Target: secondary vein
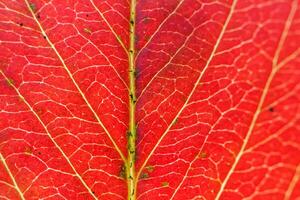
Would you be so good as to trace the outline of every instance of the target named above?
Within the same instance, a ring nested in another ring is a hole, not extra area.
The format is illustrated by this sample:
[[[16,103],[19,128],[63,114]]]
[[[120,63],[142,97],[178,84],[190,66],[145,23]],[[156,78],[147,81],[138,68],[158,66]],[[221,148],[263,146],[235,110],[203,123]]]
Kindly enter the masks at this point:
[[[98,199],[92,191],[91,188],[90,188],[79,174],[74,166],[68,157],[63,150],[54,139],[50,133],[47,127],[44,123],[40,117],[37,113],[29,103],[20,92],[18,88],[13,84],[11,84],[11,86],[22,100],[26,105],[29,109],[34,115],[40,123],[44,129],[48,136],[51,141],[58,150],[60,152],[67,162],[72,169],[75,175],[80,181],[87,190],[91,195],[93,198],[97,200]],[[1,71],[0,72],[0,73],[5,79],[7,81],[9,80],[7,76]]]
[[[22,192],[19,187],[15,179],[8,166],[6,162],[4,157],[3,157],[1,153],[0,154],[0,159],[2,162],[12,181],[16,190],[17,191],[19,195],[22,200],[26,200],[25,199]]]
[[[48,43],[55,53],[59,59],[70,78],[74,85],[85,102],[95,117],[96,119],[107,135],[115,148],[119,154],[122,160],[125,162],[126,159],[125,158],[122,152],[119,148],[118,146],[100,119],[98,115],[93,108],[82,91],[77,83],[73,77],[72,73],[70,71],[66,65],[63,59],[52,42],[48,38],[46,33],[35,15],[34,11],[32,10],[29,2],[27,1],[29,0],[25,0],[25,2],[33,18],[37,24]]]
[[[272,69],[270,74],[263,89],[263,91],[259,101],[258,105],[254,114],[250,125],[242,146],[231,168],[222,183],[220,189],[217,194],[215,198],[215,200],[219,200],[223,191],[224,191],[227,184],[230,178],[237,166],[245,150],[251,135],[254,129],[257,120],[260,114],[263,107],[263,104],[266,98],[273,79],[280,68],[278,66],[278,59],[286,39],[289,30],[297,9],[297,1],[299,0],[294,0],[292,3],[290,13],[286,21],[282,35],[281,35],[277,49],[275,53],[272,65]]]
[[[94,1],[95,0],[90,0],[91,3],[95,9],[99,14],[105,22],[113,34],[116,38],[119,43],[124,50],[127,55],[128,55],[128,53],[127,49],[124,44],[120,37],[117,34],[114,30],[113,28],[107,20],[104,15],[98,8],[95,4]]]
[[[186,100],[181,108],[178,112],[177,114],[159,139],[158,141],[146,158],[138,172],[138,177],[139,177],[143,169],[146,165],[148,161],[160,144],[171,128],[172,126],[181,114],[188,104],[188,103],[196,90],[197,87],[204,76],[217,50],[225,32],[230,21],[236,6],[237,0],[234,0],[231,7],[229,14],[221,31],[214,47],[207,61],[205,66],[202,71],[198,77],[197,81],[195,82],[194,86],[186,99]]]

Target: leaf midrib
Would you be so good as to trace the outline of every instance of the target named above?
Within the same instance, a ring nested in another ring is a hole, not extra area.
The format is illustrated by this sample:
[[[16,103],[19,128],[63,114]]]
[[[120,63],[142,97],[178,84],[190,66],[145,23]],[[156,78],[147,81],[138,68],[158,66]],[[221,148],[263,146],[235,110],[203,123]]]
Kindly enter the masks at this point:
[[[135,76],[136,72],[135,65],[135,33],[136,17],[135,19],[136,13],[136,0],[131,0],[130,7],[129,35],[129,53],[128,60],[129,70],[128,68],[129,82],[129,127],[127,140],[127,150],[128,148],[127,156],[128,156],[126,164],[126,168],[127,190],[128,191],[127,198],[129,200],[136,200],[137,187],[136,189],[137,180],[135,168],[136,150],[136,123],[135,119],[136,107],[136,88],[135,84],[136,80]]]
[[[283,65],[277,62],[283,45],[287,35],[289,27],[288,26],[287,31],[283,31],[283,33],[279,43],[280,48],[277,48],[273,61],[273,66],[271,74],[268,79],[263,91],[263,93],[260,100],[249,129],[242,147],[239,153],[241,156],[246,144],[248,140],[251,135],[253,128],[258,117],[272,80],[278,71]],[[194,92],[198,84],[201,80],[205,72],[216,52],[218,46],[223,35],[222,31],[219,37],[220,37],[213,50],[210,57],[207,62],[206,66],[200,74],[200,75],[184,104],[172,121],[149,155],[146,159],[142,166],[139,170],[137,174],[137,181],[141,172],[156,149],[165,136],[169,131],[173,123],[180,115],[185,108],[190,99]],[[121,152],[108,131],[103,124],[97,114],[94,110],[76,82],[71,73],[64,62],[64,61],[56,49],[54,45],[46,35],[46,39],[46,40],[57,55],[59,59],[62,63],[68,74],[72,80],[75,86],[88,106],[96,117],[98,122],[107,134],[113,143],[115,147],[119,153],[124,162],[128,161]],[[47,35],[43,29],[32,10],[29,8],[29,4],[27,0],[25,1],[34,19],[38,25],[41,30],[42,34]],[[216,199],[219,199],[221,192],[223,186],[223,190],[224,189],[228,180],[226,180],[228,176],[230,179],[231,174],[229,172],[224,181]],[[293,7],[292,5],[292,10],[288,17],[292,19],[295,13],[293,13]],[[42,121],[40,121],[44,127],[50,138],[52,138],[46,127]],[[28,105],[29,107],[39,120],[41,120],[38,115],[37,115],[29,104]],[[24,98],[20,93],[17,88],[15,88],[16,92],[22,97]],[[295,3],[297,8],[297,0],[294,0],[293,3]],[[238,157],[235,161],[237,165],[239,160]],[[223,29],[225,32],[226,28],[225,22]],[[119,41],[121,45],[124,48],[124,44],[122,45],[122,41]],[[235,169],[236,165],[233,165],[232,169]],[[237,0],[235,0],[233,4],[237,3]],[[285,30],[288,25],[286,24]],[[297,56],[299,52],[297,50]],[[74,169],[77,174],[75,167]],[[92,2],[94,0],[89,0]],[[296,7],[294,10],[296,12]],[[290,20],[290,25],[292,20]],[[56,144],[54,140],[52,141]],[[59,149],[61,147],[57,146]],[[0,154],[1,158],[3,156]],[[66,157],[67,161],[69,159]],[[79,174],[77,175],[81,178]],[[116,35],[114,31],[115,37]],[[135,90],[135,86],[133,89]],[[63,152],[61,148],[62,154]],[[72,165],[72,163],[69,164]]]

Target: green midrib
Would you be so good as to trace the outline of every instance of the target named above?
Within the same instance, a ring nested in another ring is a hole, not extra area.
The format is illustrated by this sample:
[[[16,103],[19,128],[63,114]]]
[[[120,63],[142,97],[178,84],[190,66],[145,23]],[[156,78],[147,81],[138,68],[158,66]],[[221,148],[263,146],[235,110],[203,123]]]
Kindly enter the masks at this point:
[[[130,25],[129,42],[129,121],[128,140],[127,148],[128,150],[128,154],[126,166],[126,173],[128,189],[128,200],[136,200],[136,184],[137,180],[135,172],[136,145],[136,126],[135,117],[136,101],[135,74],[135,20],[135,16],[136,0],[131,0],[130,9],[130,21],[129,27]]]

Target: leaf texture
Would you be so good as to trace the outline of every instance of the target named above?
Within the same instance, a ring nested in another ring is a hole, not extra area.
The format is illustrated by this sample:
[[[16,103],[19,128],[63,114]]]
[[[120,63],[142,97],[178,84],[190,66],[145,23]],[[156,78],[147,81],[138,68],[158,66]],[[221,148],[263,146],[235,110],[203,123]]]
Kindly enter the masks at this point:
[[[112,0],[103,1],[85,0],[0,0],[0,199],[125,199],[154,200],[158,199],[173,200],[186,199],[201,200],[208,199],[225,200],[253,199],[300,200],[300,53],[300,0],[142,0],[138,1]],[[131,149],[131,140],[136,148]]]

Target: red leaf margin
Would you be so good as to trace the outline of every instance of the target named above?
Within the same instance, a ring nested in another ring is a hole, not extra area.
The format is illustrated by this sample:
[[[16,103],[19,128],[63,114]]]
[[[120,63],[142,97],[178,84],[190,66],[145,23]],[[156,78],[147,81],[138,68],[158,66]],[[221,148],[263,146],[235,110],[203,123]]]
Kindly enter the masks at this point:
[[[136,166],[138,177],[138,199],[299,199],[300,175],[299,138],[299,36],[299,1],[294,0],[272,1],[175,1],[139,1],[136,6],[136,78],[137,109],[136,113],[138,137]],[[52,1],[48,3],[37,1],[27,2],[0,1],[0,29],[1,49],[0,120],[1,138],[0,143],[1,157],[0,196],[11,199],[63,198],[72,199],[125,199],[127,195],[126,181],[122,178],[122,166],[127,157],[126,134],[128,127],[128,91],[129,87],[127,49],[130,43],[128,27],[130,14],[128,2],[112,0],[103,2],[89,1]]]

